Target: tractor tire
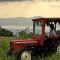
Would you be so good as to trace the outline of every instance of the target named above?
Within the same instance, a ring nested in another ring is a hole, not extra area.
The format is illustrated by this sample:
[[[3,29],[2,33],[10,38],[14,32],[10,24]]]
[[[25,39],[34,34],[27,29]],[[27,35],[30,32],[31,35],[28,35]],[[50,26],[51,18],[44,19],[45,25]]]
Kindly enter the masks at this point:
[[[30,51],[26,50],[22,50],[19,54],[18,52],[17,59],[15,60],[32,60],[32,55]]]

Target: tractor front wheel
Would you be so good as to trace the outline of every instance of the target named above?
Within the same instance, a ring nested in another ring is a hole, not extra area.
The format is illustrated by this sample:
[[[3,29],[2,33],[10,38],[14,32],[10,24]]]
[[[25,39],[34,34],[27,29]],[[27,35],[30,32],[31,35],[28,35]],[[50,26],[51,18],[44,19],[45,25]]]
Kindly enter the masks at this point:
[[[32,59],[31,52],[29,51],[25,51],[27,50],[23,51],[17,56],[17,60],[32,60],[31,57]]]
[[[23,51],[21,55],[21,60],[31,60],[31,52],[27,51]]]

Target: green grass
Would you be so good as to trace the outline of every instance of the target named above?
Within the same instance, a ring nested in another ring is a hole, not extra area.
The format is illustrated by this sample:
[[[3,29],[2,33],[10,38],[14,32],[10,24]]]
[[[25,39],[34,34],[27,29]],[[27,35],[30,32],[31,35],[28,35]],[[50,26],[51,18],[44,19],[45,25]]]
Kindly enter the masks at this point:
[[[7,52],[9,48],[9,43],[11,39],[12,41],[12,37],[0,37],[0,60],[15,60],[15,58],[13,57],[7,57]]]
[[[10,57],[11,56],[7,57],[7,52],[9,48],[9,43],[11,39],[12,41],[13,37],[0,37],[0,60],[16,60],[14,56]],[[45,58],[45,60],[60,60],[60,52],[55,54],[54,54]],[[37,59],[35,56],[34,60],[40,60],[40,59],[39,55]],[[42,60],[44,60],[43,57]]]

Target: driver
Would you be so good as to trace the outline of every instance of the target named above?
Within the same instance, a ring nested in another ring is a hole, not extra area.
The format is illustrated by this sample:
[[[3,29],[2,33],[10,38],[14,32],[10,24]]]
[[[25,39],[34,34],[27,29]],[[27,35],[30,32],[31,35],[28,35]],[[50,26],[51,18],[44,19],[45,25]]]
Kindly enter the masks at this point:
[[[55,27],[54,29],[54,24],[50,24],[50,29],[51,27],[50,34],[51,35],[56,36]]]

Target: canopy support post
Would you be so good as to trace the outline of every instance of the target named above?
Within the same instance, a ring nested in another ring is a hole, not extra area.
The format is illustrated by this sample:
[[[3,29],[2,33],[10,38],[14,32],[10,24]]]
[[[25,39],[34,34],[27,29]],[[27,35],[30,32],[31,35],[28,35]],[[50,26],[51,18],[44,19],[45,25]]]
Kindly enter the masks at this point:
[[[55,32],[56,30],[56,21],[55,23]]]

